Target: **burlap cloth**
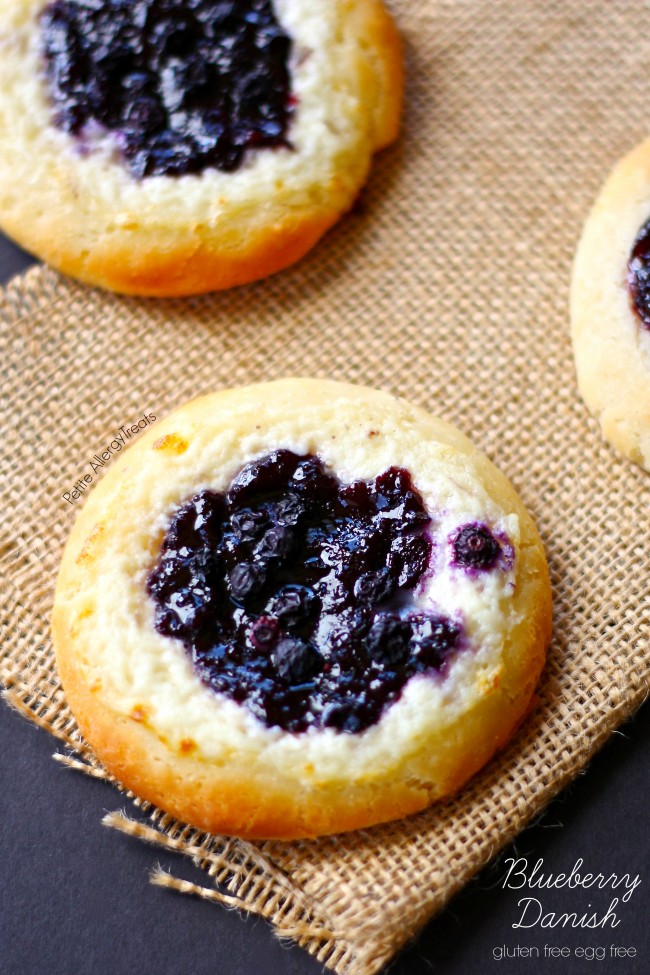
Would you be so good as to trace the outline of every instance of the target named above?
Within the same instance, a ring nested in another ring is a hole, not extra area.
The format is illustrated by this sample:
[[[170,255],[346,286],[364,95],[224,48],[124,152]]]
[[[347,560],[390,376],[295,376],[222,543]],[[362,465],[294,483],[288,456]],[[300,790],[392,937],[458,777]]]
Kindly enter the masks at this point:
[[[637,3],[486,0],[403,0],[395,5],[408,50],[408,87],[403,140],[378,158],[360,205],[299,266],[268,281],[222,295],[174,302],[128,300],[87,289],[38,268],[9,286],[2,298],[3,575],[1,622],[6,631],[0,669],[10,700],[69,745],[65,761],[104,775],[82,744],[60,691],[51,653],[48,623],[56,565],[75,512],[61,497],[119,428],[151,410],[159,416],[190,397],[221,387],[292,374],[315,375],[371,384],[402,394],[460,425],[512,479],[536,519],[547,547],[555,593],[555,637],[539,692],[539,704],[509,748],[455,798],[413,818],[364,832],[311,842],[251,844],[198,834],[146,806],[108,818],[113,825],[188,853],[207,870],[203,888],[156,873],[154,880],[260,913],[341,975],[369,975],[378,971],[404,942],[556,793],[644,698],[649,678],[650,589],[645,573],[650,545],[649,478],[605,446],[576,394],[567,322],[567,295],[572,253],[587,208],[612,161],[645,136],[650,33],[640,30]]]

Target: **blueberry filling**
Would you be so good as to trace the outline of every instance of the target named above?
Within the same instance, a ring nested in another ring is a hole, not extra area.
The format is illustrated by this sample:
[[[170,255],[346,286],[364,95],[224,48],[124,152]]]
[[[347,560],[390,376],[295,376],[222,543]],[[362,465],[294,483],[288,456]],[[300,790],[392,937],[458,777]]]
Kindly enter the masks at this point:
[[[415,590],[429,568],[433,549],[429,514],[406,469],[391,468],[370,482],[341,483],[316,456],[279,450],[243,467],[225,494],[204,490],[176,510],[165,535],[160,556],[146,584],[155,604],[155,624],[159,633],[182,640],[202,680],[215,690],[245,704],[262,722],[296,733],[317,726],[357,733],[375,723],[415,673],[439,671],[452,652],[462,646],[462,626],[445,616],[425,613],[416,605]]]
[[[486,570],[494,568],[498,561],[501,554],[501,546],[486,525],[477,524],[467,524],[456,530],[452,536],[453,564],[471,569]]]
[[[627,266],[627,280],[632,306],[645,328],[650,329],[650,219],[641,228],[634,243]]]
[[[125,163],[134,177],[198,173],[211,166],[229,172],[239,168],[249,148],[286,146],[293,101],[288,63],[292,41],[276,20],[272,0],[75,0],[54,0],[44,9],[41,21],[46,72],[57,125],[77,137],[93,122],[117,134]]]
[[[634,243],[628,263],[628,276],[627,281],[633,308],[645,328],[650,329],[650,219],[640,230]]]

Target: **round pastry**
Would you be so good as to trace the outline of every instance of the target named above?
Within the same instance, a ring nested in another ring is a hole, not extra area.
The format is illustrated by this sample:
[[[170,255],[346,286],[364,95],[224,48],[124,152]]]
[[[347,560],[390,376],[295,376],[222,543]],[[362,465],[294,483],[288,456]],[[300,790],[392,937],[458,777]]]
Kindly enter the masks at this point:
[[[604,185],[586,222],[575,259],[571,296],[572,337],[580,392],[587,406],[599,420],[605,438],[630,459],[650,470],[650,143],[650,139],[637,147],[617,164]]]
[[[404,816],[457,789],[507,741],[529,706],[550,634],[550,587],[543,549],[534,525],[509,483],[468,440],[448,424],[380,391],[324,381],[293,379],[212,394],[181,407],[124,451],[87,499],[66,546],[56,592],[53,627],[58,666],[67,698],[83,733],[103,763],[126,787],[205,831],[261,838],[294,838],[348,830]]]
[[[368,173],[372,155],[396,137],[402,92],[401,49],[395,26],[379,0],[132,0],[128,4],[103,0],[0,0],[0,226],[23,246],[67,274],[119,292],[157,296],[186,295],[239,285],[278,271],[302,257],[353,202]]]

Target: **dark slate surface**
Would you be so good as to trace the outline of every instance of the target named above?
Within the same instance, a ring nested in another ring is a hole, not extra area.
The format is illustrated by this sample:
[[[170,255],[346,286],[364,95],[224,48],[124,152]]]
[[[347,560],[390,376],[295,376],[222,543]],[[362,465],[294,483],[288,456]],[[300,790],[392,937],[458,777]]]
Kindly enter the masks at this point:
[[[203,876],[183,858],[154,849],[100,826],[103,813],[123,806],[112,788],[57,765],[50,759],[57,742],[0,704],[0,974],[5,975],[301,975],[314,975],[325,970],[299,948],[279,944],[266,922],[148,885],[148,871],[157,863],[183,877],[201,882]],[[486,972],[539,975],[596,973],[635,975],[650,972],[650,847],[650,710],[647,705],[636,718],[615,735],[589,767],[499,859],[476,878],[393,964],[390,975],[469,975]],[[641,883],[628,901],[614,907],[619,924],[612,928],[513,928],[521,916],[520,898],[536,896],[545,912],[605,915],[614,896],[620,898],[625,889],[503,889],[509,857],[526,858],[529,874],[538,859],[543,858],[543,874],[569,874],[579,858],[585,861],[581,872],[640,876]],[[5,281],[31,264],[31,258],[0,236],[0,280]],[[612,956],[611,947],[636,950],[636,958]],[[569,949],[569,957],[545,955],[545,947]],[[540,957],[515,956],[520,947],[537,949]],[[584,949],[598,951],[594,959],[586,959]]]

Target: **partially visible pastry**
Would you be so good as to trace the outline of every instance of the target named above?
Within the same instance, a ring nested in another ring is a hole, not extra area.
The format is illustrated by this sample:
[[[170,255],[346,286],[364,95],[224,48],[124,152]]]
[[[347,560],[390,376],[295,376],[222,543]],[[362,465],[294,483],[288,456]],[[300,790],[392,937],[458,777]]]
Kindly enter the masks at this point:
[[[352,204],[367,175],[373,153],[396,138],[402,94],[401,48],[396,28],[380,0],[138,0],[129,3],[71,0],[0,0],[0,227],[23,246],[62,271],[87,282],[125,293],[165,296],[205,292],[255,280],[297,261]]]
[[[286,380],[208,395],[178,409],[120,455],[84,504],[65,550],[56,592],[53,627],[58,666],[67,698],[84,735],[104,764],[125,786],[200,829],[251,837],[296,838],[353,829],[409,814],[456,790],[508,740],[529,707],[550,635],[550,588],[544,552],[534,525],[509,483],[460,432],[401,400],[361,387],[315,380]]]
[[[574,263],[571,296],[572,337],[580,391],[589,409],[598,418],[605,438],[628,458],[650,470],[650,140],[646,140],[617,163],[604,185],[585,224]]]

